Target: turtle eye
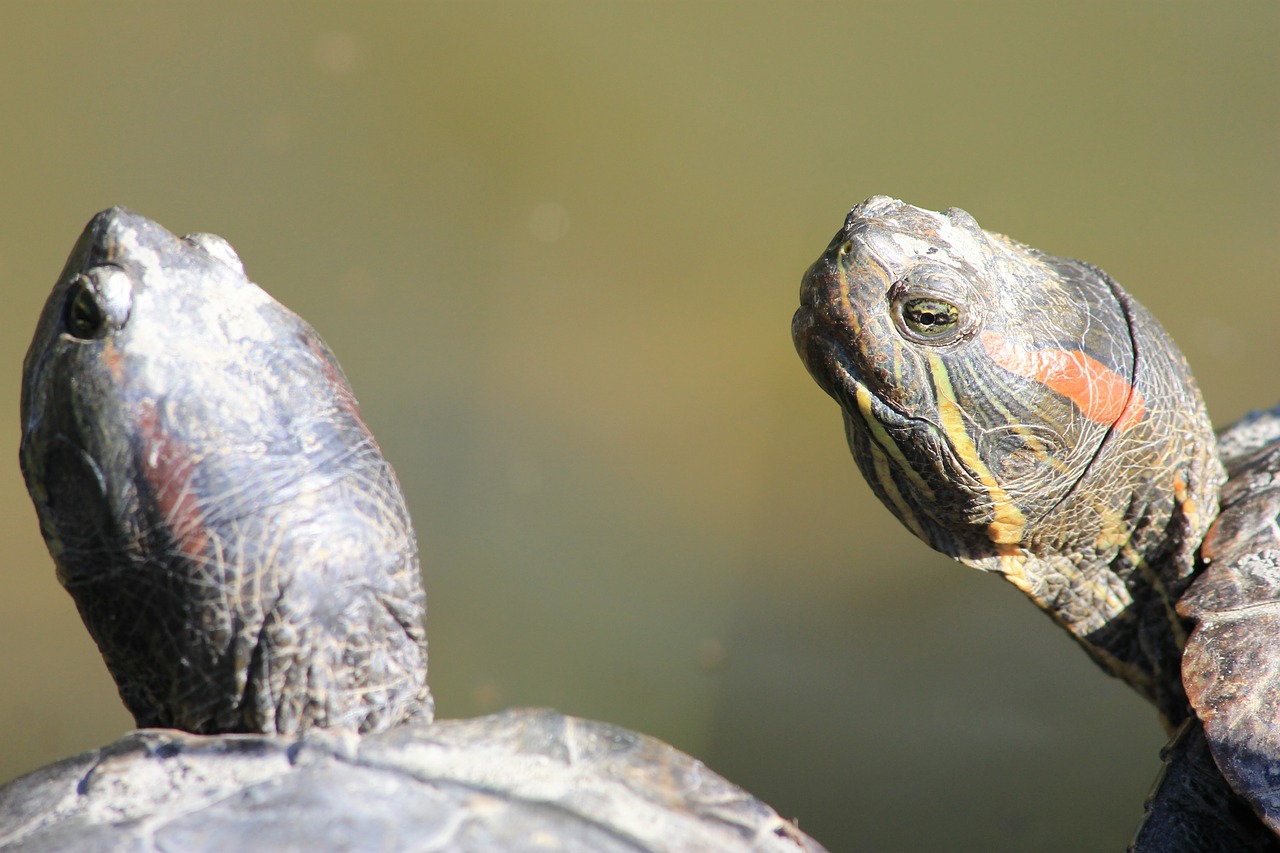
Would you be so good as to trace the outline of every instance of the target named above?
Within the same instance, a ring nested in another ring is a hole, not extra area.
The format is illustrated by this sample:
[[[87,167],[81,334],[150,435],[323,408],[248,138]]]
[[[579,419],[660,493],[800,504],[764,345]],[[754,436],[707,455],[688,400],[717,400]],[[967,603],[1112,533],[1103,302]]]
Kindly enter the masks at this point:
[[[76,276],[67,289],[62,318],[64,331],[72,337],[85,341],[101,338],[121,330],[128,321],[132,308],[133,297],[132,280],[122,269],[104,264]]]
[[[980,301],[976,299],[972,284],[952,271],[931,266],[914,271],[894,283],[888,291],[889,309],[898,332],[907,340],[913,343],[934,346],[947,346],[967,340],[975,334],[981,324],[982,313]]]
[[[105,315],[98,301],[97,296],[82,280],[77,280],[71,287],[67,299],[64,316],[64,325],[68,333],[77,338],[86,340],[98,337],[104,328]]]
[[[941,299],[931,298],[916,298],[904,301],[901,310],[902,320],[908,328],[923,339],[930,341],[942,341],[953,336],[959,324],[960,313],[958,307]]]

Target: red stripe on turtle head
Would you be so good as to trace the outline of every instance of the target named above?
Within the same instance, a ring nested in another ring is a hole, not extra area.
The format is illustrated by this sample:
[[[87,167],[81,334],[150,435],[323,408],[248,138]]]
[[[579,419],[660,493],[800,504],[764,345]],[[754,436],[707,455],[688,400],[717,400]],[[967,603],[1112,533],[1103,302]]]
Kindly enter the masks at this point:
[[[1079,350],[1044,349],[1032,350],[990,331],[984,331],[980,337],[988,354],[996,364],[1012,373],[1037,382],[1071,400],[1086,417],[1100,424],[1113,426],[1122,432],[1140,423],[1146,411],[1142,395],[1131,383],[1094,358]]]
[[[194,480],[194,474],[197,463],[186,445],[166,432],[160,424],[154,405],[148,402],[140,407],[137,426],[143,452],[140,460],[143,477],[150,488],[165,524],[177,548],[188,557],[199,558],[206,553],[209,537]]]

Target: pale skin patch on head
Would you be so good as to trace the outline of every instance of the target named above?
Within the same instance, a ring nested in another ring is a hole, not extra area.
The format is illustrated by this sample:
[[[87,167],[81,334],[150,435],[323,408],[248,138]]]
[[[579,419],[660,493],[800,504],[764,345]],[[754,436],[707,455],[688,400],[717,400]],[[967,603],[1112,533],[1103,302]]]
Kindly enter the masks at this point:
[[[902,255],[906,258],[927,256],[930,261],[942,264],[954,268],[958,268],[962,265],[948,250],[952,243],[944,237],[941,242],[923,239],[899,232],[890,234],[890,239]],[[962,248],[961,255],[964,253]]]
[[[1052,268],[1046,263],[1026,245],[1001,233],[989,231],[984,231],[987,238],[998,245],[1007,254],[1017,258],[1026,268],[1041,272],[1051,280],[1056,278]]]
[[[985,235],[958,224],[945,214],[920,208],[897,199],[882,196],[870,199],[861,206],[861,217],[865,220],[880,223],[888,232],[886,236],[903,258],[928,256],[931,261],[954,267],[960,267],[965,259],[980,257],[988,252],[983,243]]]
[[[216,288],[221,291],[218,298],[192,300],[181,325],[177,325],[169,314],[155,306],[163,306],[175,289],[193,285],[186,273],[161,266],[158,258],[140,267],[140,286],[135,286],[136,312],[131,319],[126,347],[140,383],[151,389],[158,398],[172,393],[176,375],[170,368],[175,347],[181,347],[183,359],[192,365],[192,372],[207,373],[212,376],[234,375],[233,367],[246,351],[259,344],[272,345],[278,335],[270,317],[260,309],[279,305],[270,295],[221,261],[199,279],[199,286],[206,291]]]
[[[162,265],[161,255],[151,248],[144,246],[137,230],[116,223],[104,240],[107,258],[112,261],[125,257],[145,270],[159,269]]]

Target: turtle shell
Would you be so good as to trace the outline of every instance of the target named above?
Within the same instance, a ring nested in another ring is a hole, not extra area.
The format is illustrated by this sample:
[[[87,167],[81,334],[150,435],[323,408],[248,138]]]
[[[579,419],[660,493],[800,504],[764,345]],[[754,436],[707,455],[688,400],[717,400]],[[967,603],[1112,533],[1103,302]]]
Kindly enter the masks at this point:
[[[1277,816],[1280,806],[1275,777],[1280,745],[1275,708],[1278,686],[1275,665],[1270,661],[1268,639],[1277,635],[1277,573],[1280,569],[1280,537],[1276,531],[1280,508],[1280,407],[1249,415],[1219,435],[1219,450],[1231,478],[1222,490],[1222,511],[1206,537],[1201,554],[1207,564],[1178,604],[1179,612],[1197,622],[1184,652],[1183,673],[1187,694],[1196,712],[1163,752],[1165,766],[1146,804],[1146,814],[1131,848],[1136,851],[1255,851],[1279,849]]]
[[[1183,654],[1183,679],[1189,699],[1204,727],[1206,738],[1221,771],[1233,788],[1247,799],[1271,829],[1280,834],[1280,660],[1274,640],[1280,637],[1280,412],[1280,408],[1252,415],[1222,435],[1221,449],[1230,477],[1221,494],[1221,513],[1203,543],[1201,553],[1207,566],[1179,602],[1178,612],[1197,623]]]
[[[515,710],[487,717],[402,726],[367,735],[318,728],[296,737],[257,735],[199,736],[172,730],[139,730],[104,748],[45,767],[0,788],[0,848],[10,853],[64,850],[91,851],[466,851],[470,853],[516,853],[555,850],[606,853],[820,852],[822,848],[764,804],[679,751],[655,739],[607,724],[577,719],[546,710]]]

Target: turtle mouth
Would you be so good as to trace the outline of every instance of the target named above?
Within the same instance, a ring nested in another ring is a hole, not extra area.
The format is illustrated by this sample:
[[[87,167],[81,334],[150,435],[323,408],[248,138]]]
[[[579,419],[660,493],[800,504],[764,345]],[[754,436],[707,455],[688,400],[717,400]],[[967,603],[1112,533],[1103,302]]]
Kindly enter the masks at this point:
[[[876,385],[863,375],[850,354],[850,344],[845,327],[838,325],[834,328],[817,320],[812,310],[802,306],[792,319],[797,352],[814,380],[847,414],[864,419],[870,417],[885,428],[936,433],[940,427],[932,419],[911,413],[898,403],[877,392]]]
[[[793,316],[791,331],[796,351],[814,380],[831,396],[842,402],[853,402],[848,396],[857,383],[866,385],[865,378],[852,366],[850,355],[856,345],[856,334],[863,324],[849,296],[848,287],[837,265],[826,252],[806,272],[801,283],[800,304]],[[837,375],[843,375],[847,382],[836,382]]]
[[[821,309],[803,303],[793,316],[792,333],[797,353],[812,377],[825,392],[845,406],[852,405],[857,386],[866,387],[867,383],[852,364],[848,353],[849,343],[845,329],[840,323],[830,323],[828,308]]]
[[[919,420],[875,390],[878,386],[868,378],[856,363],[856,333],[862,324],[856,313],[856,309],[845,300],[822,299],[814,295],[815,287],[810,287],[810,277],[806,276],[806,285],[802,292],[801,304],[792,317],[792,336],[798,355],[817,384],[848,411],[856,411],[858,404],[856,399],[859,388],[890,416],[890,421],[899,424]]]

